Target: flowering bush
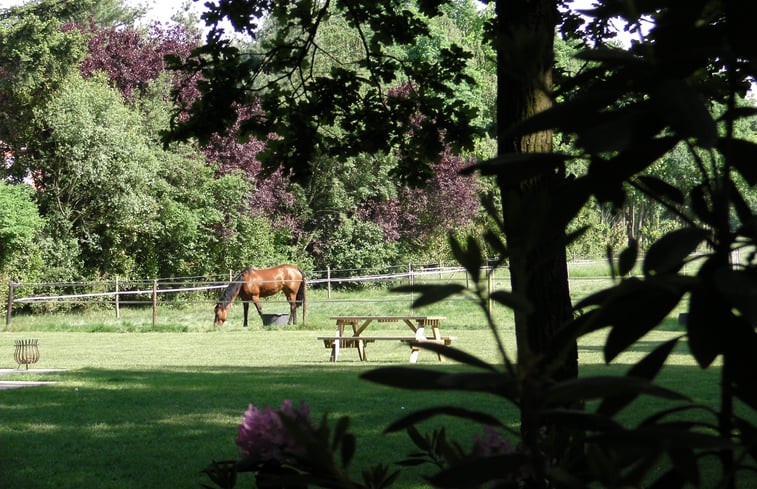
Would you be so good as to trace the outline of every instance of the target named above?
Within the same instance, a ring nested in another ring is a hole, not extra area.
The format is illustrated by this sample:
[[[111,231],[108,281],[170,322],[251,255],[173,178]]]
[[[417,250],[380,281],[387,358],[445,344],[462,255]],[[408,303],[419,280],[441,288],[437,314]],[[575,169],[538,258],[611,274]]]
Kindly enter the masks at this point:
[[[216,486],[203,485],[208,489],[215,487],[230,489],[236,487],[238,472],[253,472],[257,488],[304,488],[309,486],[328,487],[335,489],[361,487],[380,489],[390,486],[399,475],[399,471],[390,472],[386,465],[378,465],[362,472],[363,483],[352,482],[346,472],[355,450],[355,437],[348,432],[349,418],[339,419],[332,435],[325,416],[318,426],[311,420],[309,407],[302,401],[297,407],[288,399],[277,409],[266,407],[259,409],[251,403],[243,417],[236,442],[241,451],[239,460],[213,462],[203,471]]]
[[[310,411],[307,405],[303,401],[296,408],[290,400],[285,400],[279,409],[275,410],[267,406],[262,409],[250,404],[244,415],[243,421],[239,428],[239,432],[236,443],[241,449],[242,458],[254,463],[265,463],[294,464],[306,456],[304,448],[286,427],[284,420],[299,426],[305,431],[312,429],[313,425],[309,417]]]
[[[258,487],[299,487],[303,484],[290,484],[285,481],[289,478],[299,478],[301,472],[307,472],[306,464],[307,455],[316,431],[314,424],[311,420],[309,407],[302,401],[297,407],[289,400],[285,400],[277,410],[267,406],[261,409],[251,403],[245,412],[238,433],[236,444],[240,449],[240,460],[214,462],[203,471],[219,488],[230,489],[236,486],[238,472],[254,472]]]
[[[240,460],[214,462],[203,471],[219,488],[228,489],[236,488],[238,472],[254,472],[257,487],[261,489],[276,488],[305,488],[311,486],[338,489],[383,489],[392,485],[400,474],[400,470],[390,470],[388,465],[380,464],[361,471],[363,481],[353,481],[348,474],[347,468],[355,451],[355,437],[348,432],[349,417],[339,419],[332,436],[325,415],[319,427],[311,420],[309,407],[302,401],[296,406],[289,400],[285,400],[279,408],[249,406],[238,429],[236,444],[240,449]],[[423,436],[414,426],[407,427],[407,433],[418,450],[396,464],[400,466],[410,466],[427,463],[442,469],[468,461],[515,453],[511,443],[498,431],[487,424],[481,435],[474,438],[470,453],[466,453],[458,444],[448,441],[444,428]],[[514,481],[513,477],[501,481]],[[215,487],[203,485],[207,489]]]
[[[481,456],[486,456],[501,455],[511,453],[515,451],[511,443],[497,431],[490,426],[485,426],[482,434],[478,436],[474,437],[474,453]]]

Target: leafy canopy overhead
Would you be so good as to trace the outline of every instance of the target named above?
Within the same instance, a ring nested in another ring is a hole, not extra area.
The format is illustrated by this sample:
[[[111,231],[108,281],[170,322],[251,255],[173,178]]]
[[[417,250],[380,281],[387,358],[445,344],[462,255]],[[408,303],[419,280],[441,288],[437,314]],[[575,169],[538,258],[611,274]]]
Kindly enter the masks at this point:
[[[427,163],[438,159],[447,143],[455,149],[472,148],[474,136],[482,131],[473,124],[478,111],[456,97],[457,88],[474,82],[465,69],[471,55],[455,44],[442,48],[435,59],[407,59],[407,48],[429,34],[428,17],[439,15],[442,2],[420,2],[417,8],[408,5],[400,9],[394,1],[382,0],[374,2],[327,1],[323,2],[221,2],[203,15],[207,23],[214,24],[204,44],[181,68],[203,75],[199,87],[202,96],[186,109],[190,116],[175,114],[171,138],[184,139],[195,136],[204,141],[235,122],[234,104],[254,106],[259,109],[242,124],[240,133],[268,139],[266,149],[260,156],[267,168],[283,166],[302,179],[309,174],[311,161],[321,153],[345,157],[367,152],[393,151],[402,156],[394,175],[409,183],[422,183],[431,175]],[[328,51],[319,41],[319,29],[337,20],[346,24],[357,33],[360,48],[347,57]],[[229,40],[218,22],[226,17],[237,31],[248,34],[253,44],[241,46]],[[329,73],[319,73],[316,66],[319,59],[329,59]]]

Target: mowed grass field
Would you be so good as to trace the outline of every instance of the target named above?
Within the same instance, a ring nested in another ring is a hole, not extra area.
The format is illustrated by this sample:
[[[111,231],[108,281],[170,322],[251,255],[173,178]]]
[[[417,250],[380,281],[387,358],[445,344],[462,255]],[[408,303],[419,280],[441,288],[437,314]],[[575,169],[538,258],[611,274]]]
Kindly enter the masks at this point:
[[[197,487],[208,481],[199,471],[213,460],[234,459],[238,454],[234,442],[241,417],[248,404],[278,406],[284,399],[307,402],[316,421],[326,413],[333,424],[340,416],[350,416],[358,442],[353,468],[356,475],[369,465],[398,461],[414,449],[404,433],[383,435],[384,428],[399,417],[424,407],[448,404],[489,412],[517,427],[518,413],[513,407],[491,396],[452,392],[414,392],[386,388],[359,379],[360,374],[380,365],[408,365],[409,349],[398,342],[378,342],[367,346],[369,362],[359,362],[355,349],[343,349],[338,364],[329,363],[329,351],[315,337],[334,333],[335,327],[329,316],[343,314],[422,314],[446,316],[441,332],[457,337],[453,345],[493,363],[500,360],[482,313],[469,301],[450,301],[412,312],[410,297],[398,299],[381,288],[328,294],[314,287],[309,293],[308,320],[305,326],[264,327],[252,311],[248,329],[241,326],[241,305],[236,304],[229,322],[221,328],[212,326],[212,302],[161,307],[154,327],[150,308],[123,308],[118,320],[111,308],[66,315],[17,315],[0,336],[0,368],[14,368],[13,339],[38,338],[41,357],[36,369],[66,369],[59,373],[15,373],[0,379],[56,381],[55,385],[0,391],[0,488],[134,488]],[[681,330],[673,314],[664,325],[607,367],[602,356],[603,331],[582,339],[579,351],[582,375],[620,374],[658,343],[679,335]],[[717,406],[718,370],[700,371],[681,344],[661,377],[661,382],[711,406]],[[422,424],[424,431],[442,427],[468,447],[481,428],[445,416]],[[495,317],[509,354],[515,354],[511,312],[497,309]],[[433,466],[404,470],[396,488],[426,487],[419,475],[433,472]],[[456,370],[464,368],[449,361],[441,364],[431,352],[421,352],[416,368]],[[577,277],[570,283],[577,298],[600,286],[603,279]],[[625,415],[629,422],[641,420],[646,412],[661,405],[659,401],[642,399]],[[371,335],[394,335],[405,326],[382,323],[371,327]],[[268,301],[264,307],[272,312],[286,309],[279,301]],[[237,487],[250,487],[251,481],[241,481]]]

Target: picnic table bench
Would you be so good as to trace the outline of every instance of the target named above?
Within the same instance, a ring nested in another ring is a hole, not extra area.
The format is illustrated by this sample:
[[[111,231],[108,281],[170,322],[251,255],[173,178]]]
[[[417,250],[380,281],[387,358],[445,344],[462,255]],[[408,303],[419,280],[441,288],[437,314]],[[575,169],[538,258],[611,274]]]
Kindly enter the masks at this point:
[[[419,344],[424,343],[434,343],[448,345],[456,338],[451,336],[442,336],[440,332],[440,322],[447,318],[440,316],[334,316],[330,318],[336,321],[337,329],[335,336],[321,336],[317,339],[323,342],[325,347],[331,349],[330,362],[337,362],[341,348],[356,348],[361,361],[367,361],[365,349],[366,344],[378,341],[400,341],[408,344],[411,348],[410,363],[416,363],[420,351]],[[404,322],[412,331],[413,335],[370,336],[363,334],[371,323]],[[351,326],[352,334],[345,335],[345,326]],[[426,336],[426,328],[431,328],[430,335]],[[437,354],[439,361],[443,360],[442,354]]]

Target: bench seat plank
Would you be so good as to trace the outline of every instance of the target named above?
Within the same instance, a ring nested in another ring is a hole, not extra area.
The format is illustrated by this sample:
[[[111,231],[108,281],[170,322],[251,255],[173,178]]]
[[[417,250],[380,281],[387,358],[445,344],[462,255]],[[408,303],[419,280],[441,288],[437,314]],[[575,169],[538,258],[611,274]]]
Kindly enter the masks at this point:
[[[369,342],[382,341],[386,340],[393,341],[397,341],[409,343],[419,343],[428,342],[449,345],[457,338],[453,336],[446,336],[439,339],[428,337],[425,340],[416,338],[412,336],[361,336],[357,337],[347,336],[343,337],[333,336],[321,336],[316,339],[322,340],[327,348],[332,347],[334,342],[338,340],[342,342],[341,346],[346,348],[357,347],[357,341]]]

